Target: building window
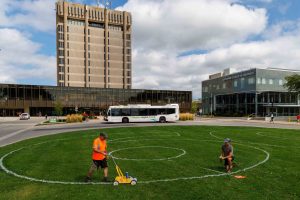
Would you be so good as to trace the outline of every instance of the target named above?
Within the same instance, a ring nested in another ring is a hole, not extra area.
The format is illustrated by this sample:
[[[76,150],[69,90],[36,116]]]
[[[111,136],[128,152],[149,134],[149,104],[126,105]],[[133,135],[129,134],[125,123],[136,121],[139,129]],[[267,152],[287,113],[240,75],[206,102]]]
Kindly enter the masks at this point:
[[[234,87],[238,87],[238,81],[236,80],[234,80]]]
[[[266,79],[264,78],[262,78],[262,84],[266,84]]]
[[[269,79],[269,84],[272,85],[273,85],[273,79]]]
[[[244,88],[245,82],[245,78],[241,78],[240,81],[241,79],[241,88]]]
[[[64,64],[64,58],[59,58],[59,64]]]
[[[223,89],[226,89],[226,83],[223,83]]]
[[[279,85],[282,86],[283,84],[283,80],[280,79],[279,81]]]
[[[248,84],[251,85],[255,83],[255,79],[252,77],[250,78],[248,78]]]
[[[261,84],[261,78],[258,77],[257,80],[257,84]]]

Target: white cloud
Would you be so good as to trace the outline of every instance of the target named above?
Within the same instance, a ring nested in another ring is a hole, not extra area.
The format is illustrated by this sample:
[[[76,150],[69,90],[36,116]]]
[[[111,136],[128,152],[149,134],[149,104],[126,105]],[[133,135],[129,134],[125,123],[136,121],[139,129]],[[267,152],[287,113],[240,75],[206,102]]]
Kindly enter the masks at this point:
[[[42,31],[46,32],[55,30],[55,0],[21,0],[23,1],[17,0],[0,0],[0,26],[5,27],[30,27],[36,30]]]
[[[257,8],[253,9],[248,8],[242,5],[236,4],[234,0],[174,0],[170,1],[166,0],[129,0],[124,6],[117,9],[132,11],[133,19],[133,42],[134,46],[133,63],[133,79],[135,88],[140,88],[192,90],[194,93],[194,97],[199,97],[201,90],[201,81],[207,78],[208,73],[213,73],[235,62],[233,58],[227,58],[227,52],[221,51],[221,49],[229,49],[231,45],[244,42],[251,36],[261,34],[266,28],[268,19],[266,14],[266,10]],[[208,54],[184,56],[178,57],[184,52],[194,50],[203,50],[208,51]]]
[[[49,82],[55,82],[56,60],[55,56],[46,56],[39,53],[40,45],[30,40],[27,35],[17,30],[8,28],[3,28],[5,29],[0,29],[0,45],[1,49],[0,54],[0,82],[15,82],[25,80],[37,80],[44,81],[49,80]]]
[[[234,4],[228,0],[174,0],[170,1],[166,0],[130,0],[124,6],[118,9],[131,11],[133,15],[133,31],[135,47],[142,50],[162,50],[179,52],[197,49],[210,49],[227,45],[237,42],[243,41],[252,35],[259,34],[265,29],[267,22],[266,9],[248,9],[242,5]]]
[[[260,68],[273,67],[300,70],[300,32],[298,29],[298,33],[276,37],[269,40],[240,43],[234,44],[229,47],[216,49],[205,54],[185,56],[185,57],[166,56],[162,54],[160,61],[154,58],[158,58],[161,56],[151,54],[141,55],[136,54],[135,59],[136,61],[135,66],[137,67],[135,75],[135,86],[139,88],[147,87],[152,88],[180,89],[187,90],[193,90],[194,94],[194,97],[201,97],[201,81],[207,79],[209,74],[220,72],[227,67],[231,67],[238,71],[256,67]],[[151,60],[151,56],[155,62],[148,62],[145,64],[144,59]],[[161,70],[157,72],[156,68],[160,68]],[[158,63],[162,63],[160,67],[158,67]],[[141,70],[140,66],[143,66]]]
[[[225,68],[231,67],[235,70],[244,70],[250,68],[258,67],[262,68],[269,67],[299,69],[300,63],[300,48],[298,44],[300,43],[300,23],[293,21],[280,22],[266,29],[267,23],[267,19],[265,10],[259,9],[248,9],[240,5],[232,5],[230,1],[190,1],[187,3],[180,0],[172,1],[172,4],[165,0],[156,1],[134,0],[130,0],[122,9],[130,10],[133,14],[134,28],[133,26],[134,43],[133,66],[134,88],[141,88],[192,90],[195,97],[201,97],[201,82],[208,78],[209,74],[221,71]],[[195,49],[205,50],[208,52],[196,55],[179,56],[182,52]],[[247,41],[248,36],[255,35],[262,36],[263,40],[253,41]]]

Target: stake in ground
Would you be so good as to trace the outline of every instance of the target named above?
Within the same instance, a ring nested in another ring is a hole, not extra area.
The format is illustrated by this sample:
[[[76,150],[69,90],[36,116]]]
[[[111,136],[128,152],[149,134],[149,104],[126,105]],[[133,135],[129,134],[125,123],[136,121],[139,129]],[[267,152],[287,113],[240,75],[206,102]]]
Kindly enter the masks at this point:
[[[259,128],[231,127],[172,126],[172,127],[125,128],[105,129],[110,138],[108,145],[122,170],[127,171],[133,176],[138,178],[138,185],[134,186],[121,185],[117,187],[110,185],[101,185],[102,172],[95,173],[93,181],[96,185],[81,185],[91,162],[91,145],[93,140],[98,134],[98,130],[83,131],[43,137],[24,141],[0,149],[0,155],[3,159],[3,167],[9,174],[2,170],[0,172],[0,199],[97,199],[101,198],[110,199],[206,199],[220,199],[224,198],[247,199],[299,199],[299,186],[300,134],[298,130],[263,129]],[[230,175],[224,174],[224,169],[218,158],[223,139],[227,137],[232,138],[237,166],[233,171],[234,175],[246,176],[246,179],[237,179]],[[112,161],[110,161],[110,178],[114,178],[116,174]],[[43,181],[51,183],[42,183],[38,181]]]

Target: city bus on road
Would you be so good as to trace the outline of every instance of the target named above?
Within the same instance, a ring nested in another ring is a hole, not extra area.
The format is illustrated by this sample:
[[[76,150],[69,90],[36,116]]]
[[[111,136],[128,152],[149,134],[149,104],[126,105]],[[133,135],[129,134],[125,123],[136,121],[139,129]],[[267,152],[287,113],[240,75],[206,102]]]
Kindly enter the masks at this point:
[[[162,106],[140,105],[115,106],[110,106],[107,112],[107,116],[105,118],[106,121],[111,122],[117,123],[144,122],[158,122],[163,123],[170,122],[174,122],[179,120],[179,105],[177,104],[169,104]]]

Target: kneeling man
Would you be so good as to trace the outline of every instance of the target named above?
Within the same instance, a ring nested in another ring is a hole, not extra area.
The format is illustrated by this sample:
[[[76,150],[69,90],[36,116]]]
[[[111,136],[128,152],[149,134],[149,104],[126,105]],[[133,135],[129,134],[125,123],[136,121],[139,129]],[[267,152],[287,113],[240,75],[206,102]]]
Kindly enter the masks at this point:
[[[227,172],[230,173],[232,169],[233,165],[232,161],[234,160],[233,150],[233,146],[229,143],[232,141],[228,138],[227,137],[224,141],[224,143],[221,148],[221,154],[220,159],[221,159],[225,161],[225,167]]]

